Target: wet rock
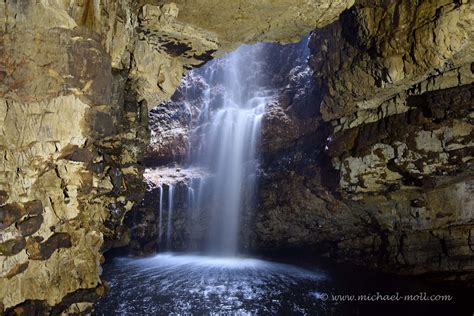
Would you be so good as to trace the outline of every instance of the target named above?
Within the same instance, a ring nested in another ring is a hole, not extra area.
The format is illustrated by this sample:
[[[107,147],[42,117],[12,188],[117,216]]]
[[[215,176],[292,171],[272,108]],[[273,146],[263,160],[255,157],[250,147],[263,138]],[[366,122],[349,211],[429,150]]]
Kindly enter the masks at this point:
[[[186,109],[182,106],[181,100],[178,100],[165,103],[150,111],[149,116],[149,120],[151,131],[151,138],[150,143],[145,154],[145,160],[148,166],[159,165],[182,159],[186,154],[187,145],[189,141],[188,137],[190,126],[192,119],[191,112]],[[190,75],[189,83],[185,83],[179,88],[178,92],[186,87],[193,85],[200,80]],[[189,92],[195,94],[194,90],[199,90],[199,87]],[[200,99],[196,96],[196,100]]]
[[[121,220],[126,212],[126,211],[123,205],[121,205],[118,203],[113,203],[108,206],[108,209],[112,216],[113,217],[107,222],[107,226],[111,228],[113,228],[119,223],[113,222],[119,220]]]
[[[105,163],[92,163],[91,165],[90,163],[89,170],[92,171],[94,173],[99,174],[103,172],[104,172],[105,168]]]
[[[0,206],[0,229],[4,229],[8,227],[20,219],[24,214],[25,210],[22,205],[21,205],[17,203],[11,203],[13,204],[9,204],[2,206]]]
[[[114,191],[118,193],[119,192],[120,192],[122,185],[122,172],[117,168],[112,168],[110,169],[109,169],[108,173],[111,179],[112,184],[114,187]]]
[[[17,224],[17,228],[24,237],[29,236],[33,234],[38,231],[41,226],[43,222],[43,216],[39,215],[36,216],[28,217]]]
[[[27,250],[29,258],[33,260],[45,260],[51,257],[52,254],[57,250],[61,248],[68,248],[72,247],[71,239],[69,234],[65,233],[56,233],[43,242],[39,239],[35,238],[29,239],[28,242]]]
[[[17,254],[23,250],[26,246],[26,241],[24,237],[19,236],[12,239],[10,239],[0,243],[0,254],[3,256],[12,256]]]

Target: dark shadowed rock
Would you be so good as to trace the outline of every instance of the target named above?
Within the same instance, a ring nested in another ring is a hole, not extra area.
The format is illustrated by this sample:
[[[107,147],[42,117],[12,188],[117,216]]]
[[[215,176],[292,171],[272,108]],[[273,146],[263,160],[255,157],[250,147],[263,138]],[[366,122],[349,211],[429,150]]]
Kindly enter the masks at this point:
[[[35,201],[31,201],[24,204],[25,208],[27,214],[32,215],[40,215],[44,212],[42,202],[38,200],[33,200]]]
[[[33,234],[37,231],[38,231],[41,226],[43,222],[43,217],[40,215],[35,215],[37,216],[28,217],[17,224],[17,228],[24,237],[29,236]]]
[[[28,244],[27,248],[28,254],[30,259],[35,260],[45,260],[49,258],[55,251],[61,248],[68,248],[72,246],[70,235],[66,233],[56,233],[49,238],[45,241],[41,243],[39,239],[33,238],[28,240]]]
[[[22,205],[21,205],[17,203],[11,203],[13,204],[9,204],[2,206],[0,206],[0,229],[4,229],[8,227],[20,219],[24,214],[25,210]]]
[[[7,192],[3,190],[0,190],[0,205],[1,205],[5,204],[9,197]]]
[[[5,316],[21,316],[40,315],[49,311],[49,306],[45,301],[39,300],[26,300],[26,301],[13,307],[9,308],[5,311]]]
[[[26,242],[24,237],[19,236],[12,239],[7,240],[1,243],[0,244],[0,254],[4,256],[10,256],[18,254],[21,251],[26,247]]]

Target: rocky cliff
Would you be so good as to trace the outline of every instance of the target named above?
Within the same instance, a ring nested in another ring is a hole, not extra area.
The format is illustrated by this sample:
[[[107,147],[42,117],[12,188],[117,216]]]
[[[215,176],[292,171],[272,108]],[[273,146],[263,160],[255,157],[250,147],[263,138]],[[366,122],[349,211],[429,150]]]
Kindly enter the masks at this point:
[[[126,244],[128,238],[122,225],[124,214],[143,197],[143,153],[148,142],[147,113],[153,106],[169,98],[179,83],[184,71],[237,46],[240,42],[271,41],[290,41],[316,27],[321,27],[335,20],[340,12],[352,5],[352,1],[298,1],[289,6],[287,1],[198,1],[62,0],[19,1],[7,0],[0,3],[0,266],[0,310],[7,314],[70,313],[89,313],[94,301],[106,292],[106,285],[100,280],[102,253],[111,247]]]
[[[473,78],[473,44],[472,7],[469,1],[378,2],[359,1],[354,7],[342,14],[340,20],[315,34],[313,42],[314,56],[312,61],[319,87],[323,92],[321,112],[324,119],[331,122],[333,129],[328,146],[328,156],[339,175],[338,190],[352,208],[361,209],[365,230],[352,237],[345,237],[336,245],[339,255],[351,257],[373,257],[375,264],[409,273],[435,273],[447,278],[468,278],[472,281],[474,268],[473,235],[474,227],[473,174]],[[330,43],[338,42],[340,55],[336,57]],[[320,50],[320,46],[327,47],[327,51]],[[342,87],[343,82],[353,85]]]
[[[451,280],[472,280],[474,269],[474,245],[473,156],[473,73],[472,8],[468,1],[356,1],[355,5],[341,15],[339,20],[313,33],[310,43],[311,51],[310,63],[314,71],[315,88],[318,92],[316,103],[321,109],[315,119],[320,126],[315,134],[296,137],[295,145],[285,147],[267,160],[255,233],[259,248],[317,246],[328,255],[401,273],[426,274]]]

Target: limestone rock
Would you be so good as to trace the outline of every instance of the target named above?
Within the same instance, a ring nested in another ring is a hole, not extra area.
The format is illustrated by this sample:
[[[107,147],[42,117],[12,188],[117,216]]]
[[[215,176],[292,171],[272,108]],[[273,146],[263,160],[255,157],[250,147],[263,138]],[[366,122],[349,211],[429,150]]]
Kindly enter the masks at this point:
[[[340,20],[314,33],[312,44],[314,53],[312,60],[319,89],[323,92],[323,100],[321,104],[321,112],[326,120],[338,119],[358,111],[377,108],[384,102],[398,96],[403,98],[407,90],[415,89],[422,93],[433,88],[418,84],[470,64],[472,60],[472,41],[471,4],[467,1],[433,1],[412,2],[392,1],[388,2],[359,0],[353,7],[342,14]],[[473,82],[470,70],[466,76],[460,76],[445,83],[450,87]]]
[[[337,18],[338,14],[352,5],[353,1],[300,1],[290,4],[283,0],[272,1],[268,0],[256,2],[248,0],[228,1],[224,2],[215,0],[211,0],[204,3],[198,0],[186,1],[181,0],[175,1],[168,0],[164,3],[175,3],[174,15],[175,13],[179,22],[191,25],[209,31],[217,36],[224,46],[233,45],[240,42],[251,43],[259,41],[268,41],[291,42],[299,39],[302,34],[311,30],[316,26],[328,24]]]
[[[8,273],[6,276],[7,279],[11,279],[12,277],[25,271],[28,267],[29,263],[27,262],[24,263],[15,265]]]
[[[334,20],[341,11],[353,3],[349,0],[332,3],[325,0],[289,7],[285,1],[266,1],[258,6],[249,1],[238,3],[209,1],[192,2],[111,0],[33,1],[6,1],[0,2],[0,230],[0,276],[0,312],[23,314],[46,313],[89,313],[98,294],[94,292],[103,285],[99,275],[102,252],[127,240],[126,231],[122,226],[124,214],[143,198],[143,155],[149,138],[147,110],[171,97],[186,69],[200,64],[245,42],[261,40],[291,40],[315,27],[324,25]],[[209,18],[217,23],[208,24]]]
[[[17,224],[17,227],[21,234],[26,237],[31,235],[38,231],[41,226],[43,222],[43,218],[41,215],[37,215],[39,216],[28,217]]]
[[[255,233],[258,248],[271,249],[309,245],[330,256],[399,273],[426,274],[450,281],[472,282],[474,268],[471,237],[473,212],[472,186],[473,140],[473,93],[471,4],[467,1],[416,2],[359,0],[332,25],[314,31],[310,43],[311,51],[310,62],[313,68],[316,88],[321,93],[319,127],[314,134],[321,134],[321,143],[300,137],[296,143],[283,145],[280,154],[265,156],[264,175]],[[328,213],[332,208],[348,210],[341,215]]]

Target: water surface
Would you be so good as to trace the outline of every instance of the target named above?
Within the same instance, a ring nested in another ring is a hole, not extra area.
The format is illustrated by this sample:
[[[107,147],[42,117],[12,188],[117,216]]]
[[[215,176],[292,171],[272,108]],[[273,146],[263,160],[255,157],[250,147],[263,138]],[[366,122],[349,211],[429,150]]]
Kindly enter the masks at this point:
[[[364,271],[327,266],[323,269],[310,265],[300,265],[249,258],[231,258],[167,253],[139,259],[129,258],[114,258],[104,265],[104,277],[108,282],[110,289],[108,296],[97,304],[97,315],[383,315],[447,315],[469,315],[470,295],[469,291],[451,291],[451,289],[431,287],[414,280],[387,276]],[[361,302],[338,302],[331,299],[332,295],[353,294],[377,294],[385,295],[400,295],[425,293],[429,295],[434,294],[453,294],[453,302],[391,302],[383,301]]]

